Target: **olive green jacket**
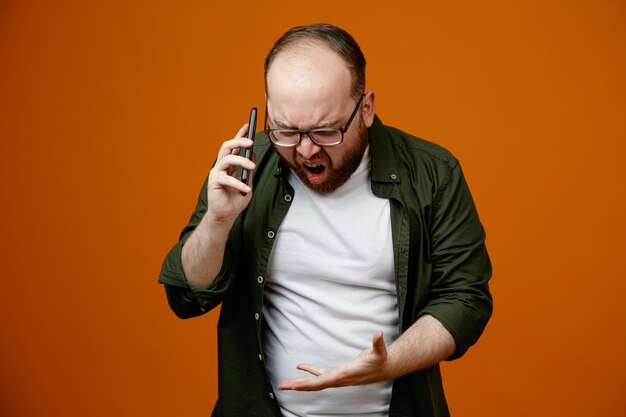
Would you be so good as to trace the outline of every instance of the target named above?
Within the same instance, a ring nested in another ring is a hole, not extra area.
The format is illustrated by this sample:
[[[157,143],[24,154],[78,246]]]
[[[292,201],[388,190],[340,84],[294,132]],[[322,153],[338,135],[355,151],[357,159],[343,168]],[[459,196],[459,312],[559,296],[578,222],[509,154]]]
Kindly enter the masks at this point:
[[[377,117],[368,132],[371,146],[371,189],[377,197],[390,199],[392,230],[400,331],[406,331],[421,315],[431,314],[444,325],[456,341],[456,351],[449,360],[462,356],[479,338],[492,312],[492,300],[488,286],[492,268],[485,246],[485,234],[458,162],[446,149],[383,125]],[[192,217],[163,263],[159,281],[164,284],[171,309],[181,318],[198,316],[221,304],[218,332],[219,396],[213,415],[232,417],[281,416],[264,364],[262,342],[264,278],[275,237],[290,206],[294,192],[287,180],[288,169],[284,168],[266,136],[260,133],[255,141],[256,167],[253,179],[253,196],[249,205],[239,216],[230,234],[222,269],[209,289],[194,288],[187,283],[181,264],[181,248],[206,211],[205,182]],[[449,415],[443,389],[439,366],[435,366],[394,380],[389,416],[412,416],[437,417]]]

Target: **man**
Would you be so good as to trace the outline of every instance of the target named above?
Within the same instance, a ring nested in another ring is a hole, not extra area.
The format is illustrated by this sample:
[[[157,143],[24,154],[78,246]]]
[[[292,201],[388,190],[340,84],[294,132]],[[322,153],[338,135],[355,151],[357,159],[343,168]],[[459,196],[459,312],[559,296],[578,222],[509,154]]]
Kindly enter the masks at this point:
[[[219,397],[213,416],[448,416],[438,362],[458,358],[479,338],[491,314],[492,301],[487,284],[492,271],[484,243],[484,232],[457,160],[441,147],[383,125],[374,113],[375,92],[365,90],[365,59],[354,39],[343,30],[328,24],[293,28],[277,41],[265,62],[266,99],[265,130],[254,142],[255,163],[238,154],[253,145],[246,137],[247,125],[223,144],[200,195],[197,207],[179,242],[166,257],[160,276],[173,311],[182,318],[197,316],[222,303],[218,327]],[[252,171],[252,186],[241,183],[237,173],[242,168]]]

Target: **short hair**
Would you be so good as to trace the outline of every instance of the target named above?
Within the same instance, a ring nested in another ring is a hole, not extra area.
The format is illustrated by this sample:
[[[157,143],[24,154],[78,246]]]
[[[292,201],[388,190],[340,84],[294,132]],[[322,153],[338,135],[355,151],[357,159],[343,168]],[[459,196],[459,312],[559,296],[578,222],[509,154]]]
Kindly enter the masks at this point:
[[[352,95],[356,98],[363,94],[365,87],[365,72],[366,60],[358,44],[350,34],[344,30],[331,24],[310,24],[312,25],[298,26],[290,29],[278,39],[270,51],[266,58],[264,68],[266,93],[267,91],[267,77],[270,67],[277,56],[282,52],[299,43],[304,42],[314,43],[318,42],[323,44],[342,57],[352,74],[353,81],[351,91]]]

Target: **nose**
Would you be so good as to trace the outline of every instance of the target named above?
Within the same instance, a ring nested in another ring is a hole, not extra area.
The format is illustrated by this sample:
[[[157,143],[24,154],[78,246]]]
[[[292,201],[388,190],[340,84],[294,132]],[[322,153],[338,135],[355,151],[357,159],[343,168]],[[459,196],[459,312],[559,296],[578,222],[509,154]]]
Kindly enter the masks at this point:
[[[310,159],[310,158],[321,150],[321,147],[313,142],[310,137],[308,133],[303,133],[300,142],[297,146],[296,151],[306,159]]]

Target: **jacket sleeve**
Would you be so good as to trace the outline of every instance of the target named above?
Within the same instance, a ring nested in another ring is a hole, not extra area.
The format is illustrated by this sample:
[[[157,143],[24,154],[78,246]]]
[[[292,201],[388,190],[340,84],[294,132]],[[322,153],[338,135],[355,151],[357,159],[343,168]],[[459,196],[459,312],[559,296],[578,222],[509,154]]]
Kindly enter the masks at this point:
[[[169,306],[179,318],[189,318],[201,315],[211,310],[220,303],[228,289],[233,265],[230,258],[230,239],[227,245],[226,252],[221,271],[209,288],[205,289],[194,286],[188,282],[183,270],[181,258],[182,247],[193,232],[206,212],[207,205],[205,192],[207,184],[205,180],[194,212],[186,226],[181,233],[178,241],[166,256],[159,275],[158,282],[164,285]]]
[[[455,160],[437,191],[433,203],[431,230],[432,277],[429,301],[419,315],[429,314],[438,319],[452,335],[456,343],[456,351],[448,360],[459,358],[476,342],[482,333],[492,313],[493,303],[488,284],[492,272],[490,260],[485,245],[485,233],[479,219],[477,211],[459,164]]]

